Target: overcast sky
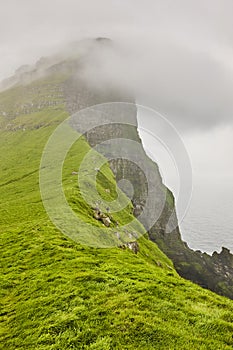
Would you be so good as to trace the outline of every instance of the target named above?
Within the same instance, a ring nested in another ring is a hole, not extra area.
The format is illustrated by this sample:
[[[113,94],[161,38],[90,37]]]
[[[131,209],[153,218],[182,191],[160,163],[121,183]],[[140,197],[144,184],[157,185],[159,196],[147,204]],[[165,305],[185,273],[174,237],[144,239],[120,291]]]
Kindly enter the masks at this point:
[[[179,131],[184,140],[190,155],[195,176],[207,179],[209,175],[219,181],[225,178],[231,179],[233,175],[233,116],[233,4],[232,0],[100,0],[36,0],[2,0],[0,4],[0,79],[5,78],[12,74],[20,65],[34,62],[40,57],[54,52],[65,43],[88,37],[106,36],[121,44],[121,54],[109,56],[105,63],[108,80],[115,79],[119,83],[132,89],[139,102],[155,108],[169,119]],[[96,75],[98,81],[98,72],[93,71]]]

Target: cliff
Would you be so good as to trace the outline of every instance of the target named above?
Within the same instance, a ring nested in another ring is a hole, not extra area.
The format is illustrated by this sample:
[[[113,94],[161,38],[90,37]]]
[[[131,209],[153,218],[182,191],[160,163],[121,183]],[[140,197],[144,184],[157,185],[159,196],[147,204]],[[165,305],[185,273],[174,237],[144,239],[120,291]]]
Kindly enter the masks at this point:
[[[151,241],[157,243],[159,247],[173,262],[176,269],[181,276],[222,295],[233,298],[233,256],[225,247],[220,254],[215,253],[211,256],[205,253],[191,250],[181,237],[176,216],[173,217],[175,229],[170,233],[165,232],[169,219],[174,210],[174,199],[172,194],[164,185],[157,165],[145,153],[137,131],[137,112],[133,96],[129,96],[113,87],[97,88],[84,79],[81,74],[88,51],[82,57],[67,59],[61,61],[56,57],[55,61],[48,59],[40,60],[34,68],[24,67],[17,72],[15,79],[19,85],[21,76],[24,86],[29,78],[33,81],[41,75],[45,76],[56,75],[56,84],[52,85],[48,82],[45,89],[35,85],[32,92],[39,96],[36,100],[31,101],[31,95],[32,89],[23,88],[22,98],[24,102],[19,105],[10,98],[9,103],[6,98],[1,106],[2,114],[0,121],[6,130],[15,130],[26,128],[19,115],[29,115],[45,108],[60,110],[63,105],[70,115],[74,115],[82,109],[96,105],[95,112],[92,117],[85,118],[85,114],[79,125],[75,125],[78,131],[84,133],[91,147],[97,147],[99,152],[109,159],[109,163],[119,185],[131,199],[134,206],[134,214],[147,230]],[[49,123],[40,120],[37,124],[33,121],[32,128],[39,128]],[[106,39],[98,40],[93,45],[106,45]],[[129,184],[133,185],[133,193]],[[91,43],[87,48],[90,50]]]
[[[137,113],[136,106],[132,105],[127,105],[127,102],[134,102],[134,98],[123,95],[118,91],[114,91],[114,89],[101,90],[95,89],[76,75],[76,78],[70,78],[64,85],[64,90],[67,102],[66,106],[69,113],[73,114],[83,108],[108,102],[126,102],[126,104],[120,104],[111,115],[107,124],[93,128],[86,136],[89,144],[93,147],[104,141],[114,139],[129,139],[135,141],[139,144],[140,151],[135,149],[135,152],[140,152],[140,159],[133,161],[122,159],[110,159],[109,162],[112,170],[116,177],[117,182],[122,179],[127,180],[134,186],[134,193],[132,199],[134,206],[134,214],[142,223],[148,231],[150,239],[157,244],[160,248],[173,262],[176,269],[181,276],[215,292],[233,299],[233,256],[230,251],[224,248],[220,254],[215,253],[211,256],[205,253],[198,251],[193,251],[182,239],[175,214],[173,218],[175,229],[170,233],[166,233],[166,227],[171,216],[174,210],[174,199],[172,194],[164,185],[157,165],[145,153],[139,136],[137,130]],[[148,180],[143,172],[138,165],[143,164],[142,168],[148,169],[153,178],[153,188],[149,188],[149,191],[153,191],[154,200],[146,214],[146,218],[141,215],[148,196]],[[112,125],[112,121],[122,120],[119,116],[122,112],[124,115],[124,121]],[[117,146],[121,151],[122,154],[127,153],[120,141]],[[153,217],[157,218],[151,228],[150,222]],[[133,151],[128,150],[128,156],[129,160]],[[163,208],[159,214],[161,205],[163,202]],[[102,150],[106,157],[106,152]],[[129,126],[125,125],[129,122]],[[110,145],[108,149],[110,152]]]
[[[165,200],[166,206],[158,222],[162,225],[173,206],[172,196],[163,185],[157,166],[146,157],[137,134],[136,109],[133,104],[117,104],[91,107],[87,113],[83,111],[72,117],[65,129],[70,131],[70,125],[80,129],[96,126],[95,132],[87,132],[86,136],[93,146],[98,143],[96,150],[106,154],[107,159],[91,148],[84,137],[80,137],[63,157],[62,170],[53,168],[68,140],[79,133],[61,134],[59,140],[53,144],[55,149],[46,167],[41,165],[41,159],[50,155],[51,138],[69,116],[67,109],[91,102],[88,96],[95,96],[95,101],[119,100],[118,92],[95,91],[77,76],[76,81],[72,78],[80,65],[80,61],[51,65],[38,80],[33,72],[31,81],[23,84],[19,83],[10,89],[0,93],[0,188],[1,276],[0,321],[1,325],[0,340],[3,349],[34,349],[38,350],[93,349],[110,350],[115,349],[140,350],[195,349],[208,349],[231,350],[233,345],[232,330],[233,302],[180,277],[175,270],[171,260],[149,239],[143,227],[132,214],[136,215],[148,225],[148,219],[155,219],[157,207]],[[111,206],[116,199],[123,205],[120,210],[110,213],[104,206],[100,215],[93,206],[97,194]],[[41,175],[47,169],[50,186],[45,194],[40,185]],[[64,208],[57,193],[50,190],[56,188],[59,179],[63,195],[68,205]],[[83,168],[85,172],[84,179],[87,191],[83,194],[78,177]],[[76,236],[71,237],[55,226],[64,223]],[[116,177],[133,180],[136,188],[134,192],[127,181],[119,181],[116,185]],[[49,200],[55,215],[52,221],[45,208]],[[107,249],[98,247],[103,234],[107,235],[105,243],[110,243]],[[145,197],[150,196],[151,204],[157,206],[150,211],[145,204]],[[224,250],[222,260],[226,265],[230,263],[228,251]],[[100,124],[109,121],[110,115],[120,123]],[[115,156],[111,165],[116,175],[111,171],[107,158]],[[134,206],[120,190],[120,186],[134,202]],[[96,176],[96,181],[89,178],[91,168]],[[98,170],[95,161],[106,162]],[[69,221],[70,210],[77,221]],[[146,206],[148,215],[141,216]],[[117,135],[118,143],[110,138]],[[157,232],[163,232],[157,223]],[[156,187],[151,191],[150,182]],[[95,153],[95,159],[87,157]],[[148,171],[141,170],[146,164]],[[76,91],[80,99],[76,102]],[[122,157],[117,158],[119,149]],[[103,136],[106,141],[100,145]],[[90,234],[90,241],[85,243]]]

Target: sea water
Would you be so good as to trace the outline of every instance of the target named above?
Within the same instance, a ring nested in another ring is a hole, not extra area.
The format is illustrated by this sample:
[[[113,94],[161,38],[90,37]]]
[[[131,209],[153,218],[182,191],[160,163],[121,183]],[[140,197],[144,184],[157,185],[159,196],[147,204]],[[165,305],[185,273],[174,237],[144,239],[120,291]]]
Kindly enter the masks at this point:
[[[194,186],[193,193],[189,208],[186,215],[180,224],[180,228],[183,240],[187,242],[190,247],[196,250],[200,250],[204,252],[211,253],[214,251],[220,251],[222,247],[229,248],[233,254],[233,184],[221,182],[215,185],[204,182],[198,185]]]

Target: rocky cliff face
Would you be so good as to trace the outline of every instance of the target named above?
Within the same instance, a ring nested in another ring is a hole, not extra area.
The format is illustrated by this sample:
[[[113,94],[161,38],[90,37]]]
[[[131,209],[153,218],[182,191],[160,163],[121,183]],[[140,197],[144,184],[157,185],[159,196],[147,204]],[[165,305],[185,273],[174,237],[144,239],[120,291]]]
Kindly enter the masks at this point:
[[[113,172],[118,182],[122,179],[130,181],[134,188],[132,199],[134,206],[134,213],[147,229],[147,218],[141,217],[148,195],[148,191],[153,190],[148,188],[148,180],[143,172],[137,164],[142,161],[152,175],[155,184],[154,195],[157,199],[153,202],[159,205],[158,201],[166,196],[163,209],[160,214],[156,213],[157,207],[151,208],[149,216],[154,215],[159,217],[148,231],[150,239],[158,244],[161,250],[167,254],[173,261],[175,267],[181,276],[190,280],[204,287],[223,295],[233,298],[233,256],[230,251],[224,248],[220,254],[215,253],[211,256],[205,253],[198,251],[194,251],[182,240],[178,225],[171,233],[166,233],[166,227],[174,208],[174,199],[172,193],[163,185],[161,176],[157,165],[149,159],[143,149],[142,144],[137,131],[137,112],[134,105],[124,106],[125,120],[124,124],[119,123],[101,126],[95,128],[86,134],[89,143],[93,147],[104,141],[116,138],[128,139],[133,140],[140,144],[141,152],[140,161],[134,162],[124,159],[113,159],[109,161]],[[96,90],[91,86],[76,75],[76,78],[71,78],[63,85],[67,103],[67,109],[71,115],[82,108],[108,102],[133,102],[133,98],[123,96],[120,92],[113,89]],[[134,122],[135,126],[126,127],[127,120]],[[118,119],[118,114],[122,112],[121,108],[115,111],[116,122]],[[176,214],[173,218],[177,223]],[[121,148],[120,142],[117,148]]]

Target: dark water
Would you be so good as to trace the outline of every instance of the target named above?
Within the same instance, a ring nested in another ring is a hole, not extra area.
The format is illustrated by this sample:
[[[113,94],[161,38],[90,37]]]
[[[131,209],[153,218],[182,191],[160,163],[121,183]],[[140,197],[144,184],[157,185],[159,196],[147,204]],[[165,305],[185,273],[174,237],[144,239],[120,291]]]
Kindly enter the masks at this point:
[[[183,239],[186,241],[191,248],[211,253],[215,250],[219,252],[222,246],[229,248],[233,253],[233,185],[221,183],[217,185],[204,184],[194,187],[193,195],[189,209],[183,221],[180,225]]]

